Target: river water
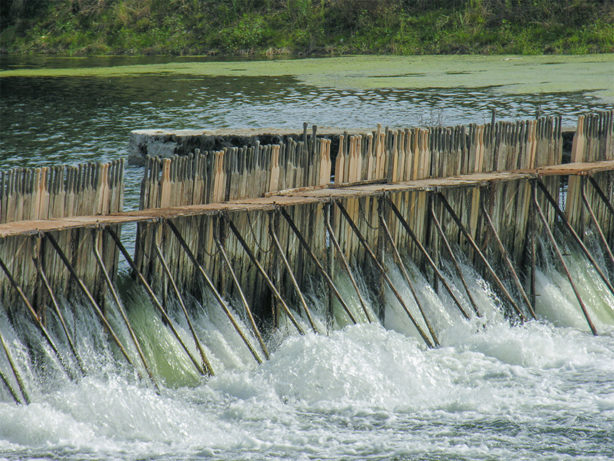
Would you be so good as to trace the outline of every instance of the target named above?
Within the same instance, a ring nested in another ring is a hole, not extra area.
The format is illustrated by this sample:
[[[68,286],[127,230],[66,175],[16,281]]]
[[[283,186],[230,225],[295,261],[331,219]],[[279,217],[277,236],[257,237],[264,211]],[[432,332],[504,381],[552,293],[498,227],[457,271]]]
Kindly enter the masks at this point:
[[[466,265],[464,271],[483,317],[463,320],[445,293],[436,293],[414,267],[411,274],[442,346],[427,350],[391,292],[386,291],[384,321],[351,325],[340,310],[329,329],[324,314],[326,302],[317,288],[308,296],[321,334],[296,335],[287,324],[265,338],[272,358],[258,366],[215,303],[191,301],[194,323],[217,375],[207,379],[200,377],[142,293],[132,287],[124,288],[123,299],[161,391],[157,392],[128,365],[107,338],[97,320],[75,299],[61,303],[71,333],[77,332],[77,351],[86,372],[82,377],[54,315],[49,314],[49,327],[75,380],[69,378],[24,313],[12,322],[0,313],[0,330],[14,357],[32,404],[16,406],[0,382],[0,458],[109,459],[538,459],[611,459],[614,455],[614,299],[583,258],[570,248],[566,253],[600,335],[592,337],[567,282],[555,269],[546,249],[538,279],[538,319],[519,326],[503,314],[508,310],[487,282]],[[136,128],[300,127],[303,121],[346,127],[372,127],[374,122],[402,126],[480,122],[488,120],[493,106],[504,119],[533,117],[539,104],[545,113],[564,113],[569,126],[578,113],[608,106],[588,92],[506,96],[493,89],[339,89],[307,86],[289,77],[206,77],[145,75],[109,78],[0,78],[0,161],[3,168],[112,159],[124,156],[129,131]],[[390,263],[388,272],[417,317],[417,308],[399,271]],[[135,207],[140,168],[130,166],[126,207]],[[346,279],[337,281],[357,317],[362,313]],[[131,344],[117,312],[108,313],[124,344]],[[174,314],[181,335],[196,354],[181,316]],[[465,302],[460,283],[450,274],[450,281]],[[10,373],[6,357],[0,353],[0,370]],[[377,296],[360,280],[366,299]],[[9,374],[9,381],[18,394],[17,381]],[[128,351],[138,365],[134,347]]]

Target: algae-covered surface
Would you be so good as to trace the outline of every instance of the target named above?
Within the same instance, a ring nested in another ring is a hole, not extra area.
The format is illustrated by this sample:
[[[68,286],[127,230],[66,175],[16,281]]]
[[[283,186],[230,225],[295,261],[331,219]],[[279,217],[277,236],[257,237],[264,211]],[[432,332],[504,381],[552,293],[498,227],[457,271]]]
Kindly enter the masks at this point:
[[[290,76],[307,85],[341,89],[416,88],[477,88],[494,87],[503,94],[525,94],[571,92],[595,92],[603,100],[614,101],[614,54],[601,54],[578,56],[451,56],[360,56],[285,60],[204,62],[198,59],[164,63],[102,66],[87,67],[87,60],[79,60],[78,65],[59,68],[48,67],[32,69],[23,68],[0,71],[0,77],[122,77],[148,74],[171,75],[250,77],[273,77]]]

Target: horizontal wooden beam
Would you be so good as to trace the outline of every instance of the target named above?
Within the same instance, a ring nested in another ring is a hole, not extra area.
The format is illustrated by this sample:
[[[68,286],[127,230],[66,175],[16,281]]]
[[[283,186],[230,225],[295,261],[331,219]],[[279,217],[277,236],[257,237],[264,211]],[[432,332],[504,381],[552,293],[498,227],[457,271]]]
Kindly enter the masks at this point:
[[[575,175],[589,175],[606,171],[614,171],[614,160],[587,163],[573,163],[543,167],[535,169],[506,172],[477,173],[455,177],[423,179],[391,184],[379,183],[361,183],[330,187],[317,187],[283,191],[271,196],[217,203],[130,211],[106,215],[73,217],[43,220],[22,221],[0,224],[0,238],[21,235],[28,235],[46,232],[129,223],[153,221],[163,218],[168,219],[225,212],[258,211],[272,210],[277,206],[291,206],[314,203],[349,197],[375,196],[390,192],[421,191],[437,190],[444,188],[474,187],[501,181],[513,181],[548,176]]]

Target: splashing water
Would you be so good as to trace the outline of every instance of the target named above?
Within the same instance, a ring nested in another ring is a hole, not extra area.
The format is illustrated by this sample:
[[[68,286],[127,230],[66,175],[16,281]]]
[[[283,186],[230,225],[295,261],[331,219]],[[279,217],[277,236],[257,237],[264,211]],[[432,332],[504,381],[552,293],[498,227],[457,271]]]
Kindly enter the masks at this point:
[[[489,285],[468,265],[461,266],[482,316],[465,320],[441,284],[436,291],[411,261],[405,261],[419,300],[441,343],[441,348],[427,349],[390,289],[384,289],[383,322],[369,323],[348,277],[339,271],[335,282],[359,323],[353,326],[339,304],[334,303],[335,317],[331,333],[299,336],[286,321],[267,340],[272,359],[258,366],[224,314],[212,300],[188,300],[193,323],[216,375],[207,379],[199,375],[189,358],[141,292],[133,289],[125,298],[126,308],[150,366],[161,385],[159,394],[147,381],[134,347],[117,311],[109,309],[108,318],[137,367],[133,369],[106,336],[92,312],[77,302],[62,301],[63,311],[87,374],[72,381],[30,320],[19,313],[12,323],[1,313],[0,326],[33,403],[16,406],[6,388],[0,387],[0,457],[15,459],[42,457],[82,459],[121,458],[291,459],[326,458],[386,459],[420,458],[523,459],[576,457],[607,459],[614,455],[614,299],[582,256],[572,252],[567,257],[601,336],[591,336],[565,277],[547,265],[537,275],[539,320],[512,327],[502,314],[502,302]],[[392,281],[422,329],[426,327],[402,274],[390,259],[386,265]],[[314,289],[307,299],[319,331],[326,332],[328,300]],[[48,314],[48,327],[70,369],[78,370],[55,316]],[[199,355],[180,310],[171,306],[169,313],[182,339],[195,357]],[[473,312],[461,285],[450,269],[443,272],[467,312]],[[372,319],[378,319],[364,275],[354,271]],[[246,321],[239,323],[252,345],[258,345]],[[5,356],[0,353],[0,370],[10,370]],[[241,320],[240,307],[233,312]],[[9,381],[18,390],[11,375]]]

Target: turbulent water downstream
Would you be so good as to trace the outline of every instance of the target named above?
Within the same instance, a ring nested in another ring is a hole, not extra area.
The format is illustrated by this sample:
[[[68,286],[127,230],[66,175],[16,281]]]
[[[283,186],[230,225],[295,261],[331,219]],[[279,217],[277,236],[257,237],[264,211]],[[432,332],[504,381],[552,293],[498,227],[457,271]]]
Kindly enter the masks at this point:
[[[483,317],[463,320],[448,296],[437,294],[415,269],[412,278],[443,346],[427,350],[391,292],[385,292],[384,323],[351,325],[339,308],[329,334],[296,335],[288,324],[267,338],[272,358],[258,366],[215,303],[193,304],[195,324],[217,375],[209,379],[199,378],[178,344],[142,295],[130,288],[124,296],[133,323],[161,387],[160,394],[135,375],[105,338],[99,323],[86,308],[63,303],[63,310],[72,331],[79,332],[77,349],[87,373],[73,381],[65,375],[31,323],[21,318],[18,330],[8,326],[7,318],[1,319],[2,331],[16,357],[32,402],[29,406],[15,406],[5,388],[0,391],[0,457],[15,459],[39,457],[86,459],[108,458],[315,459],[408,459],[520,459],[580,457],[607,460],[614,455],[614,299],[581,256],[568,256],[575,259],[574,275],[584,281],[582,293],[601,336],[591,336],[568,284],[558,273],[545,270],[537,275],[539,320],[515,326],[503,314],[504,305],[488,284],[466,265],[464,269]],[[391,276],[416,315],[416,306],[398,270],[389,264]],[[323,300],[311,295],[319,329],[326,331]],[[338,281],[357,317],[361,309],[349,283]],[[126,343],[130,343],[116,313],[110,312],[111,319]],[[54,317],[48,319],[58,341],[62,338]],[[191,342],[187,328],[181,330],[187,344]],[[64,343],[63,354],[69,360],[70,352]],[[0,367],[9,370],[3,357]],[[27,344],[35,351],[27,355]]]

